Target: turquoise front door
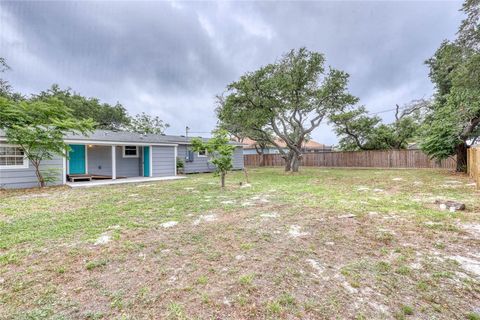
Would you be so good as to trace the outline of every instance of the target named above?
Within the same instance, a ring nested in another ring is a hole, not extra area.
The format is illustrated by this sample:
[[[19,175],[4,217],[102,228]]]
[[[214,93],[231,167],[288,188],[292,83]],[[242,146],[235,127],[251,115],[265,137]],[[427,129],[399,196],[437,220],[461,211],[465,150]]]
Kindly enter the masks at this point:
[[[143,176],[145,177],[149,177],[150,175],[150,147],[146,146],[144,146],[143,149]]]
[[[85,174],[86,172],[85,153],[85,145],[70,145],[71,150],[69,152],[69,174]]]

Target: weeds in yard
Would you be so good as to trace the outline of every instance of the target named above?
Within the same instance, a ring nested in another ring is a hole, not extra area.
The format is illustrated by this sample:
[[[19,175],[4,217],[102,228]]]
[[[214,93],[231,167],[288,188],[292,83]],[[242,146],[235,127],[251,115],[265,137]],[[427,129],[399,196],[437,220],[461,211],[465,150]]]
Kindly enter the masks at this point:
[[[0,255],[0,265],[17,264],[19,261],[18,255],[15,253],[8,253],[6,254]]]
[[[402,313],[405,315],[413,315],[414,313],[414,309],[412,307],[405,305],[404,304],[401,308]]]
[[[85,315],[85,319],[90,320],[99,320],[104,318],[105,317],[104,313],[100,312],[87,312]]]
[[[255,275],[253,274],[247,274],[239,277],[239,282],[241,285],[248,286],[252,284],[253,280]]]
[[[172,302],[168,305],[167,310],[168,308],[168,319],[175,320],[184,320],[188,319],[187,315],[186,314],[185,309],[181,304],[173,302]]]
[[[282,308],[281,304],[277,301],[275,301],[267,303],[266,308],[268,314],[278,315],[279,314],[282,312]]]
[[[411,307],[406,305],[402,305],[399,312],[395,313],[394,317],[398,320],[402,320],[406,319],[406,316],[409,316],[414,314],[414,309]]]
[[[411,273],[411,269],[407,266],[405,265],[401,265],[403,266],[399,266],[395,271],[397,273],[403,275],[407,275]]]
[[[254,244],[250,243],[242,243],[240,246],[241,249],[244,250],[249,250],[253,248],[254,246]]]
[[[66,267],[64,266],[58,266],[60,267],[56,268],[56,272],[60,274],[64,274],[66,271]]]
[[[388,231],[379,231],[375,236],[375,238],[376,240],[385,244],[391,244],[395,238],[394,234]]]
[[[471,312],[467,314],[467,319],[470,320],[480,320],[480,314],[478,313]]]
[[[196,283],[200,285],[206,285],[208,283],[208,279],[207,276],[201,276],[197,279]]]
[[[90,261],[86,263],[85,267],[87,270],[91,270],[102,267],[106,266],[108,261],[105,259],[99,259],[101,260],[96,260]]]

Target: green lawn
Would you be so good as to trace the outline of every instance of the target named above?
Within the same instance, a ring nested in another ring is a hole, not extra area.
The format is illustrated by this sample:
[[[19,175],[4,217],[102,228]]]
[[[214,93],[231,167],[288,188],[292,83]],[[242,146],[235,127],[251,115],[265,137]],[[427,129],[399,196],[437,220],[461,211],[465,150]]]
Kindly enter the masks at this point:
[[[227,177],[227,190],[219,190],[219,180],[210,174],[191,175],[182,180],[78,189],[63,187],[38,190],[0,192],[0,319],[128,319],[149,318],[196,319],[227,318],[231,319],[316,318],[398,318],[477,319],[480,306],[480,194],[465,176],[434,170],[386,170],[304,169],[298,174],[285,174],[279,169],[250,169],[251,185],[245,185],[243,173],[235,172]],[[463,201],[467,206],[466,212],[440,211],[435,199]]]

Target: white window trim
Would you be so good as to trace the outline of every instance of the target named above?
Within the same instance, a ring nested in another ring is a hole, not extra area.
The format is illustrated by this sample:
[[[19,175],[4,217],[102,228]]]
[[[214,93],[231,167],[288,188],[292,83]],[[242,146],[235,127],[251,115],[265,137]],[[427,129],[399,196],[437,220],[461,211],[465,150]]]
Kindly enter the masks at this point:
[[[139,158],[139,147],[136,145],[125,145],[123,146],[122,147],[122,154],[123,158]],[[136,149],[136,155],[126,155],[125,153],[125,149],[127,146],[130,147],[135,147]]]
[[[208,157],[208,152],[205,148],[205,155],[200,155],[200,152],[197,152],[197,157],[202,158]]]
[[[10,170],[21,169],[25,169],[29,168],[29,161],[26,156],[24,156],[23,163],[23,165],[0,165],[0,169],[3,170]],[[0,147],[21,147],[17,145],[5,144],[1,144]]]

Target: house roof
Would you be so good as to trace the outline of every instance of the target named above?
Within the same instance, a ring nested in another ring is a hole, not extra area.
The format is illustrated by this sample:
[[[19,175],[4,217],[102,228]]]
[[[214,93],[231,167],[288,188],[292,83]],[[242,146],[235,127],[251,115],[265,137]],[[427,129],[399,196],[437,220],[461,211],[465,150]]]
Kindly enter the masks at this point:
[[[324,144],[319,143],[313,140],[309,140],[305,142],[304,142],[302,146],[302,148],[304,148],[312,150],[320,150],[329,148],[331,147]],[[256,141],[248,138],[244,138],[246,139],[243,139],[243,148],[246,149],[255,149],[255,147]],[[282,140],[280,139],[276,139],[275,141],[280,147],[285,148],[287,147],[286,143]]]
[[[164,135],[158,134],[144,134],[122,131],[96,130],[87,135],[71,134],[67,134],[64,139],[68,141],[86,141],[94,143],[97,142],[107,142],[124,144],[128,143],[137,144],[145,144],[149,143],[156,144],[190,144],[193,137],[186,138],[185,136]],[[241,146],[243,144],[233,141],[230,143],[232,144]],[[5,136],[4,132],[0,130],[0,137]],[[206,138],[201,138],[205,141],[209,140]]]

